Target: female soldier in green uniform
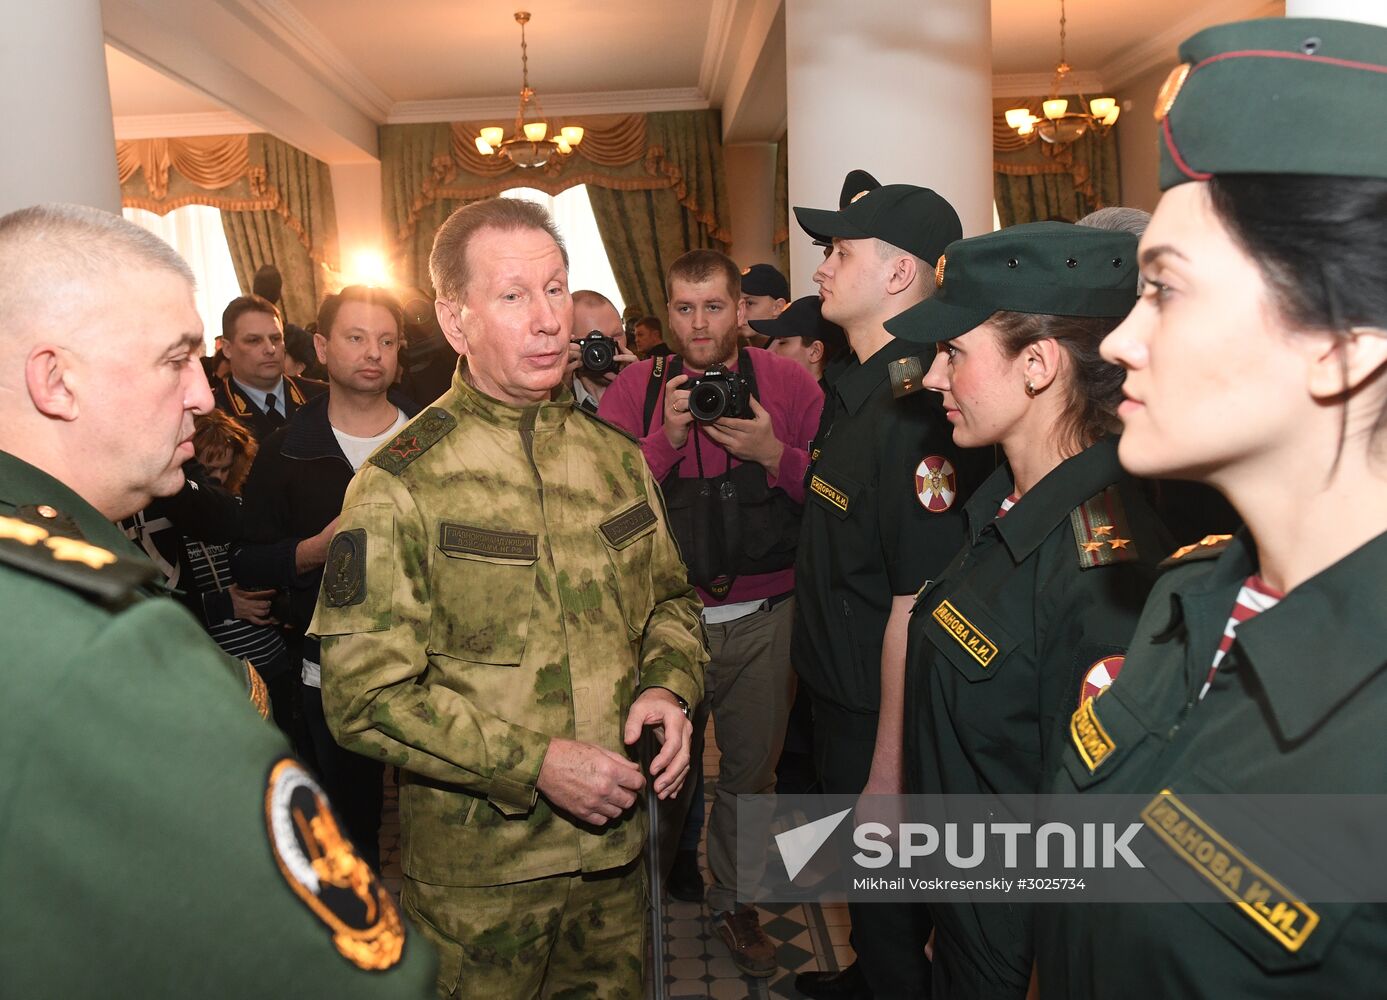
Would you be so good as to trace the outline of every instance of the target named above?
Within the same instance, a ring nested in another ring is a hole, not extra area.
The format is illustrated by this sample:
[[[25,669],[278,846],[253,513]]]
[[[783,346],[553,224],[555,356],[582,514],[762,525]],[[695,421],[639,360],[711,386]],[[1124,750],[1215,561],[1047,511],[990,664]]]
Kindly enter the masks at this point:
[[[1075,712],[1055,791],[1141,793],[1171,803],[1182,793],[1387,793],[1382,721],[1387,717],[1387,466],[1382,430],[1387,401],[1387,134],[1379,116],[1387,102],[1387,28],[1336,21],[1288,18],[1223,25],[1191,37],[1160,99],[1163,198],[1142,242],[1143,295],[1129,318],[1103,343],[1103,355],[1127,368],[1120,459],[1134,474],[1197,479],[1219,488],[1248,526],[1233,539],[1211,537],[1178,553],[1148,600],[1117,684]],[[1318,904],[1281,891],[1275,870],[1226,891],[1227,903],[1058,906],[1036,922],[1038,980],[1041,996],[1336,997],[1382,995],[1387,979],[1387,910],[1381,905]],[[1220,834],[1197,816],[1188,827],[1205,842]],[[1323,843],[1290,844],[1304,857],[1324,857]],[[1177,840],[1166,845],[1178,862],[1199,863]],[[1257,871],[1257,856],[1234,859],[1242,871]]]
[[[1033,793],[1042,790],[1056,766],[1067,720],[1080,701],[1115,677],[1169,539],[1136,482],[1118,465],[1115,430],[1122,372],[1098,356],[1098,345],[1136,302],[1136,237],[1053,222],[1019,226],[952,244],[938,266],[936,295],[886,325],[899,336],[940,345],[923,385],[942,392],[956,445],[999,445],[1007,458],[965,506],[969,532],[963,549],[939,578],[922,589],[912,613],[907,657],[906,740],[907,791],[928,794]],[[934,995],[948,998],[1026,996],[1032,965],[1029,908],[1005,904],[929,904],[935,924]]]

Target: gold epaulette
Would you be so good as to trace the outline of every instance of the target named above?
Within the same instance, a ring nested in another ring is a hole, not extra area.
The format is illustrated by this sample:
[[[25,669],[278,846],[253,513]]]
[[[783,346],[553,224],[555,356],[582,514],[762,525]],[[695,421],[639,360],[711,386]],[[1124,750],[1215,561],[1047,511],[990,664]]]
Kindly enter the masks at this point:
[[[1231,534],[1211,534],[1203,537],[1199,542],[1183,546],[1177,550],[1160,563],[1160,567],[1166,567],[1185,562],[1214,558],[1226,548],[1233,538]]]
[[[1085,569],[1139,559],[1139,554],[1118,488],[1114,484],[1070,511],[1070,516],[1080,568]]]
[[[111,608],[124,607],[140,596],[141,589],[160,575],[154,565],[123,558],[108,550],[81,539],[53,533],[43,526],[13,517],[0,517],[0,563],[76,590]]]

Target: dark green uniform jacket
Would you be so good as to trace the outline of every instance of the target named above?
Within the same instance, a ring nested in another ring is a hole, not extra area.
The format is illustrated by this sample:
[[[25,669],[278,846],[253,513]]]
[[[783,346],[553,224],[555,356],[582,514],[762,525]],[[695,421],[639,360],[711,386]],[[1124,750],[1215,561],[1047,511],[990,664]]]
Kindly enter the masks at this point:
[[[943,568],[964,539],[962,503],[990,470],[991,452],[957,449],[936,392],[920,392],[895,400],[887,371],[899,358],[916,356],[919,349],[896,339],[863,363],[854,363],[840,374],[828,392],[819,431],[811,448],[802,532],[795,570],[797,606],[792,658],[796,670],[816,701],[872,720],[880,708],[880,647],[894,596],[914,594],[931,575]],[[921,464],[932,459],[937,470],[947,463],[948,493],[922,492],[916,477]]]
[[[387,893],[341,835],[320,791],[247,698],[245,668],[226,658],[176,601],[145,594],[156,572],[112,524],[65,486],[25,462],[0,452],[0,603],[6,619],[0,638],[5,710],[0,747],[0,991],[7,997],[115,997],[430,996],[435,958],[423,940],[406,929]]]
[[[1027,492],[1002,519],[995,515],[1015,486],[1009,465],[998,468],[967,503],[968,542],[940,578],[922,589],[913,611],[909,633],[905,727],[907,791],[918,794],[1032,793],[1043,790],[1058,761],[1067,724],[1088,685],[1117,671],[1170,540],[1139,486],[1118,464],[1115,439],[1107,439],[1064,461]],[[1031,972],[1030,913],[1023,905],[930,904],[936,928],[935,993],[952,997],[1024,997]]]
[[[1055,790],[1101,793],[1387,793],[1387,615],[1387,533],[1297,587],[1272,608],[1242,623],[1203,701],[1197,699],[1243,580],[1258,569],[1251,539],[1240,533],[1225,548],[1198,546],[1164,575],[1150,596],[1119,681],[1091,705],[1092,719],[1079,719],[1054,782]],[[1037,957],[1042,994],[1077,998],[1134,995],[1284,998],[1382,996],[1387,989],[1387,906],[1335,904],[1236,905],[1229,904],[1089,904],[1050,909],[1037,923]],[[1307,842],[1302,853],[1312,857],[1322,846]],[[1082,739],[1093,768],[1078,752]]]

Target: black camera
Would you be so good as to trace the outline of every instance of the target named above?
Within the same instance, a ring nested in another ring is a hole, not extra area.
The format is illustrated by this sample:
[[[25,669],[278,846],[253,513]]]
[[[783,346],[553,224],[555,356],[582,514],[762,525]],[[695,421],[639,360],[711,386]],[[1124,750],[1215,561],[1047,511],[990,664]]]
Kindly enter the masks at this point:
[[[750,403],[750,384],[744,376],[716,365],[707,369],[701,377],[691,380],[687,386],[690,392],[688,406],[691,416],[697,421],[709,423],[724,417],[748,419],[754,416]]]
[[[587,373],[599,375],[615,370],[616,364],[615,358],[619,349],[616,341],[594,330],[576,342],[580,351],[581,367]]]

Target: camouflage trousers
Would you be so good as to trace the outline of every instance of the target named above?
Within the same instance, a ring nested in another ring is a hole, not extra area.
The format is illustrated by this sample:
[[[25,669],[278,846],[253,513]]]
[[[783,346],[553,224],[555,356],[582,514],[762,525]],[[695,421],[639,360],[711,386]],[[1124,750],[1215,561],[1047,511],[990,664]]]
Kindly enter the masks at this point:
[[[476,887],[437,886],[405,878],[400,903],[425,937],[438,948],[440,963],[437,984],[439,997],[532,1000],[640,1000],[642,990],[648,930],[646,874],[640,860],[618,869],[592,874],[564,875],[496,886]]]

